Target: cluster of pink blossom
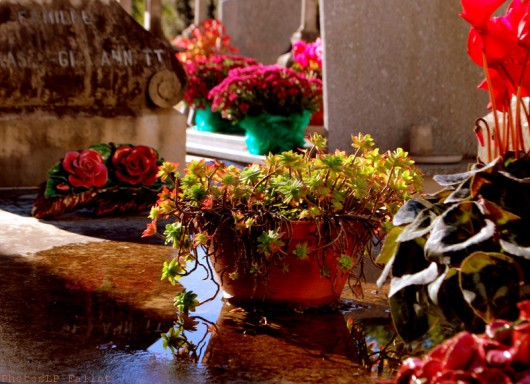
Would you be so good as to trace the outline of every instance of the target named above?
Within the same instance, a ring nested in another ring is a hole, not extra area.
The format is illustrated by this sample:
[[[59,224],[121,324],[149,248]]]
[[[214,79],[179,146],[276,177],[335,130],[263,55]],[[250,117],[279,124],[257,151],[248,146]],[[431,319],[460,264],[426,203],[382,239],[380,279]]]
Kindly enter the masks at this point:
[[[401,384],[424,383],[438,384],[445,383],[467,383],[486,384],[490,383],[507,384],[515,383],[520,384],[530,384],[530,301],[524,301],[518,304],[520,311],[520,319],[513,323],[502,320],[497,320],[490,324],[484,334],[476,335],[463,331],[435,348],[422,359],[416,358],[409,358],[402,364],[395,381],[382,382],[378,384]]]
[[[184,68],[188,77],[188,85],[184,100],[188,105],[198,108],[205,108],[209,105],[208,94],[212,88],[219,84],[228,74],[231,69],[245,67],[258,64],[255,60],[248,57],[225,54],[217,54],[206,57],[201,57],[183,62]]]
[[[308,43],[302,40],[300,40],[294,43],[292,51],[295,62],[293,68],[314,76],[321,77],[322,63],[322,46],[321,39],[317,38],[314,42]]]
[[[322,81],[317,78],[309,77],[292,69],[273,65],[267,66],[259,65],[231,70],[225,80],[211,90],[208,97],[212,102],[212,110],[220,112],[224,118],[237,122],[241,120],[248,114],[254,116],[264,113],[275,115],[288,116],[295,113],[301,113],[306,110],[313,112],[320,108],[322,100]]]

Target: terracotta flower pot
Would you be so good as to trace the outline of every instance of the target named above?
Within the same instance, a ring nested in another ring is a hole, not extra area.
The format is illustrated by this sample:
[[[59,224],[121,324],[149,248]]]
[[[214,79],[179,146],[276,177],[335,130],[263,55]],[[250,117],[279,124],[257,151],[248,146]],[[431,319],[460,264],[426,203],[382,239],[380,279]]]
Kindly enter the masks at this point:
[[[244,268],[241,260],[236,260],[234,249],[234,236],[228,233],[222,234],[222,244],[211,258],[217,278],[225,297],[231,304],[240,305],[256,304],[262,306],[278,308],[315,308],[328,306],[338,301],[348,279],[349,273],[354,266],[347,271],[339,267],[339,254],[334,246],[322,246],[335,241],[339,231],[333,231],[331,235],[325,236],[320,243],[316,222],[299,221],[294,223],[283,232],[282,241],[287,244],[286,255],[281,258],[274,258],[267,272],[255,275]],[[369,232],[362,223],[349,223],[345,229],[346,236],[342,236],[335,243],[347,241],[348,255],[352,256],[356,265],[356,255],[369,239]],[[306,243],[310,251],[308,258],[302,259],[293,254],[297,245]],[[238,279],[232,279],[229,274],[238,270]]]

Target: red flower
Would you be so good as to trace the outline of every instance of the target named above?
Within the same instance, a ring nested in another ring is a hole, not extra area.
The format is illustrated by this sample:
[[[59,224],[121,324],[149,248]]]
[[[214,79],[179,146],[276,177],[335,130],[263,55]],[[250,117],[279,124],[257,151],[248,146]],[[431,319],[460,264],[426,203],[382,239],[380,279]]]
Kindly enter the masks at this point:
[[[240,68],[258,64],[255,60],[247,57],[228,54],[216,54],[205,57],[201,57],[190,60],[183,63],[188,79],[188,85],[184,100],[188,105],[198,108],[206,108],[210,102],[208,100],[208,95],[209,91],[227,77],[230,70],[236,68]]]
[[[102,156],[96,151],[92,149],[88,149],[80,152],[74,151],[68,152],[65,156],[62,162],[63,168],[69,173],[68,178],[69,183],[74,187],[83,187],[88,188],[95,187],[99,188],[104,186],[106,184],[108,177],[108,171],[104,163]]]
[[[64,183],[60,183],[56,185],[57,190],[62,191],[60,192],[66,193],[70,192],[70,186],[68,184]]]
[[[511,351],[513,355],[513,362],[526,367],[530,367],[530,323],[522,323],[514,326],[514,333],[513,337],[514,341]]]
[[[528,12],[529,4],[520,0],[513,0],[509,6],[507,10],[505,18],[512,27],[514,34],[516,34],[518,38],[524,45],[528,45],[526,41],[528,38]]]
[[[479,89],[483,89],[487,91],[491,91],[493,95],[496,109],[500,111],[508,111],[510,108],[510,102],[511,96],[513,92],[513,88],[509,88],[505,77],[502,76],[499,72],[494,69],[489,69],[488,72],[490,77],[491,83],[491,89],[489,88],[486,79],[478,86]],[[492,109],[493,105],[492,100],[488,105],[488,109]]]
[[[135,146],[133,147],[124,145],[117,148],[112,157],[112,164],[116,169],[115,173],[117,178],[120,182],[125,182],[134,185],[141,184],[145,186],[152,186],[157,180],[158,167],[157,160],[157,154],[154,149],[146,146]]]
[[[317,38],[313,43],[307,43],[302,40],[295,42],[293,46],[292,52],[295,63],[292,67],[294,69],[305,73],[309,76],[313,76],[321,78],[322,62],[322,46],[321,39]]]
[[[460,0],[464,11],[459,15],[470,23],[473,27],[477,28],[481,28],[485,25],[492,15],[506,0]]]

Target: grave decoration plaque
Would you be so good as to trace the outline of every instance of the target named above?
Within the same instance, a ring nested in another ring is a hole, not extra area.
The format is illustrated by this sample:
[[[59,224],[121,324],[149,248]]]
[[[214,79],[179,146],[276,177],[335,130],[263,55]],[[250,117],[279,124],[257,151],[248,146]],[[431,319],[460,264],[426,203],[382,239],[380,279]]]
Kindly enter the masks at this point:
[[[134,115],[142,108],[171,108],[182,99],[186,78],[185,74],[168,43],[155,37],[140,26],[113,0],[2,0],[0,4],[0,113],[46,110],[61,114],[89,112],[105,116]]]

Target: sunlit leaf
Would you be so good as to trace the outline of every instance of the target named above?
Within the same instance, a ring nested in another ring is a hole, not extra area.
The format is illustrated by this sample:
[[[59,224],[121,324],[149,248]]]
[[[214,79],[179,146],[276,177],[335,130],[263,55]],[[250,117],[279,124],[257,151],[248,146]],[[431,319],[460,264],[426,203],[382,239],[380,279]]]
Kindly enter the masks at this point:
[[[393,218],[393,224],[396,226],[405,225],[411,223],[416,217],[423,209],[428,208],[432,206],[432,204],[426,200],[422,199],[410,199],[400,208]]]
[[[485,249],[487,250],[493,247],[492,243],[495,235],[495,226],[493,222],[485,218],[476,202],[466,201],[453,206],[436,219],[431,231],[431,233],[425,245],[425,253],[428,259],[443,264],[455,265],[461,262],[466,256],[475,251]]]
[[[381,251],[376,259],[376,263],[387,264],[396,254],[399,247],[399,242],[398,244],[397,239],[403,231],[405,227],[399,226],[395,226],[386,236]]]
[[[394,277],[391,279],[390,286],[389,297],[393,296],[397,292],[411,285],[427,285],[433,282],[439,275],[438,271],[438,267],[436,263],[431,263],[427,268],[423,270],[413,274],[405,274],[399,277]]]

